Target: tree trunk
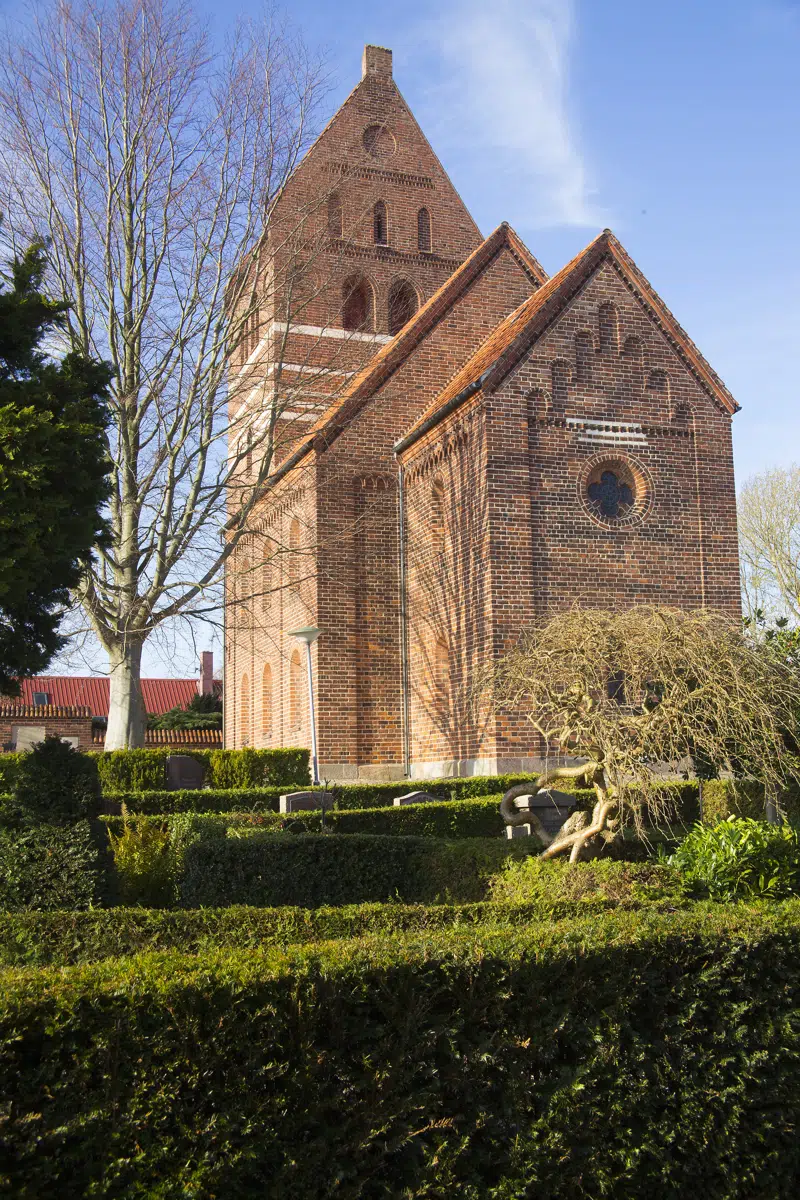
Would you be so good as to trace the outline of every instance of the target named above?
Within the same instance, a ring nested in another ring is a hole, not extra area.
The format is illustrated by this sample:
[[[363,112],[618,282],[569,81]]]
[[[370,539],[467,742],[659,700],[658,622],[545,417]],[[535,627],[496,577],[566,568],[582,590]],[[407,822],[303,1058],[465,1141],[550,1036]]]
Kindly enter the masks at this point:
[[[105,741],[105,750],[111,750],[143,747],[146,724],[146,716],[141,687],[141,665],[142,643],[129,641],[121,645],[106,647],[110,666],[110,695],[108,725]]]

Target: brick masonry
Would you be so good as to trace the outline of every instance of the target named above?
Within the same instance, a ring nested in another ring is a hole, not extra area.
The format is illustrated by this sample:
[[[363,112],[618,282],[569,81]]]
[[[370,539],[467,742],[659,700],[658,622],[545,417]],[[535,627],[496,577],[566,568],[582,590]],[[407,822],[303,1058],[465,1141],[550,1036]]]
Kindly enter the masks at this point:
[[[92,750],[92,710],[85,706],[26,705],[1,705],[0,710],[0,746],[3,751],[15,750],[21,731],[23,738],[27,730],[28,737],[35,736],[37,731],[43,731],[43,736],[55,736],[61,738],[77,739],[76,744],[80,750]]]
[[[312,149],[287,192],[287,223],[325,189],[332,163],[338,163],[343,213],[371,214],[378,197],[387,205],[390,247],[375,247],[372,219],[355,220],[344,254],[337,244],[326,262],[334,297],[356,262],[375,290],[374,329],[385,334],[346,384],[290,440],[293,467],[277,472],[228,571],[226,745],[308,745],[305,659],[286,631],[312,623],[325,631],[313,649],[321,768],[330,778],[426,776],[536,765],[541,754],[523,725],[475,713],[472,701],[477,673],[515,641],[524,625],[565,604],[627,605],[648,602],[740,612],[731,426],[735,403],[613,237],[606,232],[552,280],[505,225],[484,242],[394,86],[387,52],[368,47],[364,78]],[[399,269],[415,288],[422,308],[392,343],[386,340],[388,290]],[[634,501],[612,520],[589,496],[610,470]],[[373,125],[390,136],[391,156],[377,166],[364,160],[364,131]],[[414,244],[421,194],[430,213],[434,258],[428,259]],[[399,504],[402,467],[406,588],[401,589]],[[319,323],[337,319],[330,297]]]

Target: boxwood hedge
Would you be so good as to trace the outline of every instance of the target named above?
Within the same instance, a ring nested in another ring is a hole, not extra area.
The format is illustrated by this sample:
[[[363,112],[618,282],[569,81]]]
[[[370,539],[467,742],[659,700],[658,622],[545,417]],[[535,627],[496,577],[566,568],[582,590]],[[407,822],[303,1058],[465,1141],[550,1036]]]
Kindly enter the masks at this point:
[[[182,955],[167,952],[70,968],[6,969],[0,999],[0,1073],[4,1122],[0,1188],[17,1196],[225,1196],[315,1200],[322,1197],[459,1196],[474,1200],[535,1196],[571,1200],[587,1196],[631,1200],[699,1195],[705,1200],[793,1199],[800,1173],[800,907],[796,904],[674,913],[594,913],[591,919],[515,928],[371,937],[303,946]]]

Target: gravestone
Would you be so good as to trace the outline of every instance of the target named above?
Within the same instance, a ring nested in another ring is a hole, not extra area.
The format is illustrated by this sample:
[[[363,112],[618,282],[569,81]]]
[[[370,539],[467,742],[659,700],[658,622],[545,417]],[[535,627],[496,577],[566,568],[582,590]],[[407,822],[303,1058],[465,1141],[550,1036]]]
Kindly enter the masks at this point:
[[[333,806],[334,796],[331,792],[300,791],[299,792],[281,795],[279,799],[279,813],[284,814],[301,811],[311,811],[323,809],[327,811]]]
[[[168,755],[166,759],[166,784],[167,790],[194,790],[201,789],[204,784],[204,769],[203,764],[193,757],[186,755]]]
[[[442,799],[424,791],[414,791],[403,796],[395,798],[393,802],[393,806],[403,806],[409,804],[436,802],[440,802]]]
[[[545,789],[533,795],[517,797],[514,801],[515,806],[519,812],[534,812],[546,832],[552,836],[556,834],[575,806],[575,797],[571,794],[553,789]],[[515,826],[506,825],[506,838],[514,838],[535,835],[535,831],[529,823]]]

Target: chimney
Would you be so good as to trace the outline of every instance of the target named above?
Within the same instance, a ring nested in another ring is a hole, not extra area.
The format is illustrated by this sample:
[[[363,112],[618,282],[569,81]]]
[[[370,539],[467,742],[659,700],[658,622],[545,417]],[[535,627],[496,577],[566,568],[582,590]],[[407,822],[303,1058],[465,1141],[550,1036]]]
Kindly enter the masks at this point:
[[[199,691],[201,695],[209,695],[213,693],[213,676],[214,672],[213,659],[213,652],[206,651],[201,653],[201,665]]]
[[[371,76],[388,80],[392,80],[392,51],[378,46],[366,45],[364,49],[362,60],[362,79]]]

